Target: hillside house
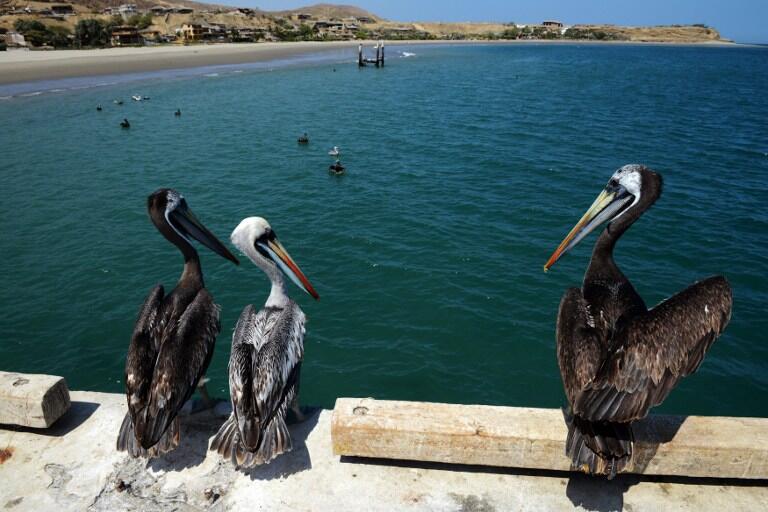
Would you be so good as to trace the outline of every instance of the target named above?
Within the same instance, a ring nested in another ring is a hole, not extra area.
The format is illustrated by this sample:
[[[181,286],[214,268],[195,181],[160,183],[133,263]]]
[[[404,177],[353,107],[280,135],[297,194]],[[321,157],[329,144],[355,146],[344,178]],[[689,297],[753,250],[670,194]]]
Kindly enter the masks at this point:
[[[5,35],[5,41],[6,45],[10,48],[26,48],[28,45],[23,35],[14,31],[8,31]]]
[[[50,7],[50,9],[54,15],[59,15],[63,16],[68,15],[74,15],[75,13],[73,6],[69,4],[55,4]]]
[[[144,46],[144,39],[136,27],[125,25],[123,26],[117,26],[112,29],[110,40],[110,44],[115,47],[128,46]]]
[[[209,29],[201,24],[186,23],[182,25],[180,30],[181,38],[185,41],[198,41],[203,39],[205,35],[209,33]]]
[[[124,17],[129,17],[133,15],[138,13],[138,10],[136,4],[123,4],[118,7],[118,13]]]

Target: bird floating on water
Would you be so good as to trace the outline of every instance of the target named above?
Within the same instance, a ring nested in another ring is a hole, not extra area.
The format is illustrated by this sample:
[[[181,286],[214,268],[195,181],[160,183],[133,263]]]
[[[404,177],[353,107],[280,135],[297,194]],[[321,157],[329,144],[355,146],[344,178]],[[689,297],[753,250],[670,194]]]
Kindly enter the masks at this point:
[[[166,295],[162,285],[155,286],[146,299],[137,319],[126,359],[125,380],[128,404],[128,411],[122,423],[117,442],[117,450],[129,452],[134,457],[152,457],[172,450],[178,446],[180,435],[177,413],[194,392],[210,362],[216,338],[220,330],[219,315],[220,309],[204,286],[203,275],[198,254],[190,241],[194,238],[217,254],[238,265],[238,261],[230,252],[191,212],[183,196],[173,189],[160,189],[148,197],[148,208],[150,219],[163,236],[180,250],[185,260],[183,271],[174,289]]]
[[[257,312],[253,305],[246,306],[235,327],[229,364],[229,378],[232,412],[212,441],[211,447],[241,469],[267,463],[277,456],[292,449],[292,443],[285,419],[289,407],[300,420],[303,416],[298,406],[299,379],[304,348],[305,316],[298,304],[289,298],[285,290],[284,274],[315,299],[319,298],[316,291],[279,241],[268,222],[261,217],[251,217],[243,220],[231,234],[231,242],[259,268],[266,273],[271,282],[271,290],[263,308]]]
[[[120,126],[123,128],[130,128],[130,124],[126,117],[124,120],[120,122]]]
[[[101,104],[98,104],[96,108],[97,111],[102,111],[102,107]]]
[[[181,116],[181,110],[179,109],[177,109],[174,114],[174,115],[178,117]]]
[[[298,144],[307,144],[309,143],[309,139],[307,133],[305,132],[304,134],[297,139]]]
[[[336,160],[335,163],[329,166],[329,172],[339,175],[344,173],[345,171],[345,167],[341,164],[340,160]]]
[[[340,149],[336,146],[334,146],[328,153],[329,155],[333,157],[337,157],[340,156]]]
[[[732,291],[724,276],[715,276],[696,283],[649,310],[635,289],[614,262],[613,249],[620,237],[661,196],[662,180],[659,174],[641,165],[626,165],[615,172],[606,187],[544,265],[545,271],[587,235],[603,223],[609,222],[596,242],[581,288],[567,289],[560,303],[556,331],[558,363],[570,408],[567,415],[569,431],[565,447],[573,468],[592,474],[604,474],[612,478],[631,462],[634,440],[630,424],[646,416],[650,408],[662,403],[682,378],[695,372],[714,341],[723,331],[731,318]]]

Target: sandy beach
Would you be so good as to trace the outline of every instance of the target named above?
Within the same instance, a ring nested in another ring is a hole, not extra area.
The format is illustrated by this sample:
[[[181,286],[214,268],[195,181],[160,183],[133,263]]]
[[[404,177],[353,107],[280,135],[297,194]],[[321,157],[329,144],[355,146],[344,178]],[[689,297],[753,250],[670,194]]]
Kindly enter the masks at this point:
[[[259,62],[287,58],[307,53],[313,53],[357,47],[358,42],[345,41],[341,42],[306,42],[250,43],[203,45],[94,49],[81,50],[35,51],[14,50],[0,53],[0,85],[33,81],[139,72],[144,72],[195,67]]]
[[[360,41],[339,41],[333,42],[229,43],[205,45],[116,48],[79,50],[36,51],[14,50],[0,53],[0,85],[88,76],[97,76],[221,65],[261,62],[287,58],[309,53],[328,52],[348,48],[351,56]],[[419,41],[404,41],[386,42],[388,46],[426,44],[581,44],[599,45],[606,44],[691,44],[705,46],[737,46],[728,42],[684,43],[593,42],[585,41],[542,41],[538,40],[518,41],[441,41],[437,40]],[[363,41],[368,48],[376,42]]]

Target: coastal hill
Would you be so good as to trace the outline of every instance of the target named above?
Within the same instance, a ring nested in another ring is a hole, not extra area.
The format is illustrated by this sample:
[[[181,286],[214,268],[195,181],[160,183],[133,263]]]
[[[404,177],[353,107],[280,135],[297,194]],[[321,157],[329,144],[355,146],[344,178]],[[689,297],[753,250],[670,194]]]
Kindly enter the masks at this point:
[[[129,0],[131,4],[120,4],[120,0],[82,0],[57,2],[29,0],[0,0],[0,45],[5,32],[21,31],[19,23],[24,22],[32,46],[74,47],[101,46],[119,46],[164,43],[223,42],[376,39],[403,40],[426,39],[469,40],[549,40],[553,39],[574,40],[691,43],[725,42],[714,28],[701,25],[638,27],[627,27],[608,25],[570,25],[556,21],[537,21],[533,23],[474,23],[396,22],[386,20],[361,8],[349,5],[319,4],[283,11],[265,11],[253,8],[236,8],[213,3],[201,3],[188,0]],[[76,38],[76,25],[85,20],[96,20],[104,35],[85,41]],[[120,28],[118,38],[113,37],[115,28]],[[19,43],[7,37],[11,45]]]
[[[317,19],[330,19],[334,18],[338,19],[353,18],[366,18],[377,21],[382,21],[382,19],[374,14],[356,6],[321,3],[291,10],[279,11],[267,11],[268,15],[289,17],[293,15],[304,14],[308,14]]]

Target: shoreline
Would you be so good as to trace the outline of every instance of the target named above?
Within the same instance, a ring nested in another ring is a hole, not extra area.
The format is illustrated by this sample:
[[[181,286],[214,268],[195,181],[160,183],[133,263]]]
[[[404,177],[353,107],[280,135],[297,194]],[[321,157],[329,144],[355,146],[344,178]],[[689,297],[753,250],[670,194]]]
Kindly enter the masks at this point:
[[[205,45],[118,48],[75,50],[34,51],[14,50],[0,53],[0,85],[22,84],[32,82],[83,77],[113,75],[215,66],[266,62],[295,57],[307,54],[316,54],[355,48],[360,42],[369,47],[375,41],[355,41],[315,42],[303,41],[299,42],[254,43],[228,43]],[[723,41],[685,43],[681,42],[586,41],[568,40],[406,40],[402,41],[384,41],[389,46],[430,45],[528,45],[547,44],[582,45],[655,45],[717,47],[740,47],[745,45]]]

